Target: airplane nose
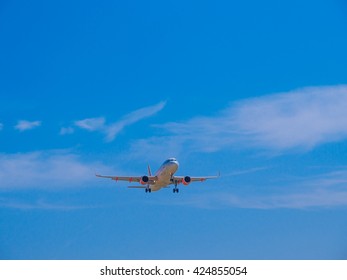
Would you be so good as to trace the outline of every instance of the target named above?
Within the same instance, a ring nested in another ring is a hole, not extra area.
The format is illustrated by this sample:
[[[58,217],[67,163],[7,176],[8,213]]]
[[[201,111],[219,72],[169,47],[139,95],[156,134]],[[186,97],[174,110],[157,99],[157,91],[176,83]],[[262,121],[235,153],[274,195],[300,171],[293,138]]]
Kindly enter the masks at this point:
[[[171,161],[169,165],[170,167],[175,169],[176,171],[178,169],[179,165],[177,161]]]

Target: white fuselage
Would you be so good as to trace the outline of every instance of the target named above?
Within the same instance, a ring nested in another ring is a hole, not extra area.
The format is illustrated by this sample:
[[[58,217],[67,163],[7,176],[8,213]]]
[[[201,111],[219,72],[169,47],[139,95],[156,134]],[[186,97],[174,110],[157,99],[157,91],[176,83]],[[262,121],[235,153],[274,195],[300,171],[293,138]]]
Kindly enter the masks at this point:
[[[166,187],[171,184],[172,184],[172,177],[177,170],[178,170],[179,164],[176,159],[168,159],[170,160],[165,161],[158,170],[155,175],[157,179],[151,186],[151,190],[153,191],[157,191],[161,189],[162,188]]]

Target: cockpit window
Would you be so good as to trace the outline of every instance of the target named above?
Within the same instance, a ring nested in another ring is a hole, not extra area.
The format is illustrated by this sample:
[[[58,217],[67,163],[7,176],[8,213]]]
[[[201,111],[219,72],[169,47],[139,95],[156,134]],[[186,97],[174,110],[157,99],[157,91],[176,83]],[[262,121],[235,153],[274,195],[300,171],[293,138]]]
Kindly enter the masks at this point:
[[[168,159],[163,163],[166,164],[177,160],[174,158],[170,158]]]

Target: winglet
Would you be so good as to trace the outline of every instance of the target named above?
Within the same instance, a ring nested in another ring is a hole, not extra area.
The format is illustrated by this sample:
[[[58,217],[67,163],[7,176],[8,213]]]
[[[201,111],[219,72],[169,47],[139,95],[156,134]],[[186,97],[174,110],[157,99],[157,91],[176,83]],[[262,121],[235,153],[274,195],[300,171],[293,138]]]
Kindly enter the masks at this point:
[[[149,163],[148,166],[148,172],[149,176],[153,176],[152,175],[151,169]]]

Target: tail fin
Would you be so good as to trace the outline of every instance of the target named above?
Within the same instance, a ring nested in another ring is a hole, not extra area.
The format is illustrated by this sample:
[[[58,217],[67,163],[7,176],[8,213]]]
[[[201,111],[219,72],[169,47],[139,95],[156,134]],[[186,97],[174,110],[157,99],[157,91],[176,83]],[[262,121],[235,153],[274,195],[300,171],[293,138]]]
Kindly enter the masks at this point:
[[[152,174],[151,169],[149,163],[148,166],[148,175],[151,176],[152,176]]]

